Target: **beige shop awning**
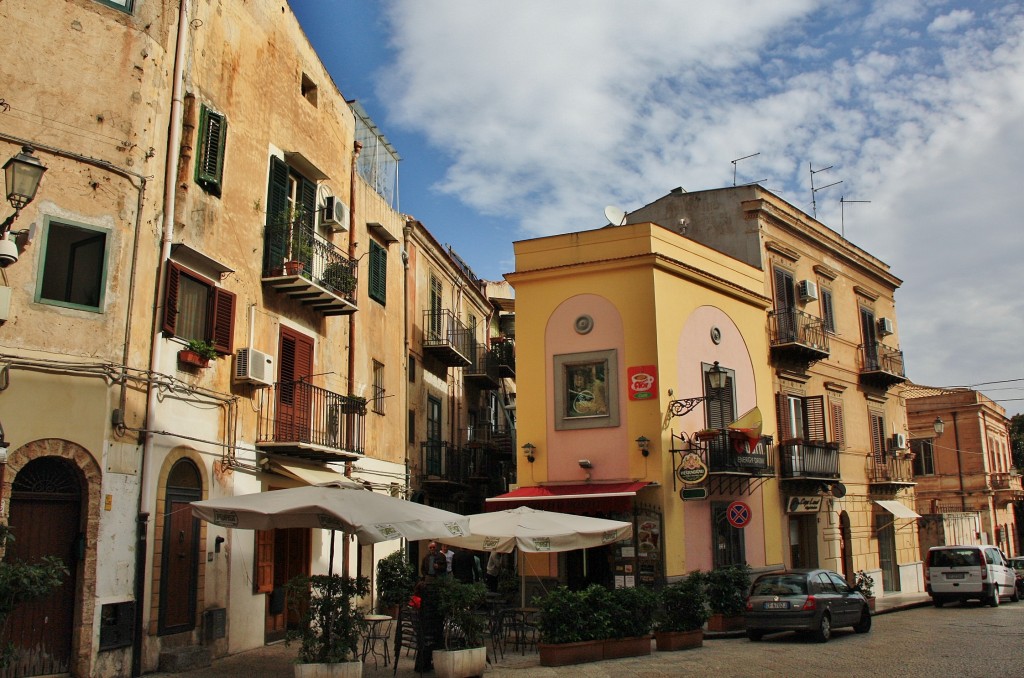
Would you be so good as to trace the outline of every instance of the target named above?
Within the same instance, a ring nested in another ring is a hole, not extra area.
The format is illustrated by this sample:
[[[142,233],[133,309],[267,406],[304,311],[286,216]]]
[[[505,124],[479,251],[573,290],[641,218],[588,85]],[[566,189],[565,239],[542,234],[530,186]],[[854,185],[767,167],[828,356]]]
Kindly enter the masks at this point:
[[[897,518],[912,519],[920,518],[920,515],[900,502],[892,500],[876,500],[875,503],[893,515]]]
[[[287,477],[309,485],[320,485],[330,483],[363,487],[360,484],[327,466],[323,466],[290,460],[268,459],[269,463],[267,470],[273,473]]]

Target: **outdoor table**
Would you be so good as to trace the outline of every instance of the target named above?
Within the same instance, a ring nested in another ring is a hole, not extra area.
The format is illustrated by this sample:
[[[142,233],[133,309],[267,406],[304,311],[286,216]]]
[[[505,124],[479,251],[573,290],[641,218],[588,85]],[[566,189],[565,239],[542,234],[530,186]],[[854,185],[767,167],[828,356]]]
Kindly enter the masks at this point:
[[[378,656],[383,658],[385,667],[389,665],[390,657],[388,646],[392,616],[377,614],[367,614],[364,618],[368,624],[367,634],[364,639],[361,659],[365,663],[367,657],[372,655],[376,667]]]

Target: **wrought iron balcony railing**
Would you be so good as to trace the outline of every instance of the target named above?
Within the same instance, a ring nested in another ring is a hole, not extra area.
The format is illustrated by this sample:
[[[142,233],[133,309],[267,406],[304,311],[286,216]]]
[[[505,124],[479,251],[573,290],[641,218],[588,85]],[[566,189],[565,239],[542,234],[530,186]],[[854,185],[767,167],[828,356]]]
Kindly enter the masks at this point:
[[[781,461],[781,474],[783,478],[830,479],[840,479],[839,452],[838,447],[835,443],[821,442],[793,441],[779,444],[779,454]]]
[[[775,476],[774,451],[772,436],[763,436],[758,444],[751,449],[744,438],[726,429],[718,430],[717,436],[706,440],[710,473],[741,473],[759,476]]]
[[[499,368],[499,373],[501,377],[515,378],[515,342],[513,337],[507,336],[503,336],[492,339],[492,350]]]
[[[257,447],[275,452],[331,461],[356,459],[364,455],[366,402],[361,398],[339,394],[301,381],[280,383],[260,391]]]
[[[326,315],[338,315],[356,311],[357,261],[349,258],[343,251],[318,235],[309,227],[299,222],[279,224],[267,224],[264,243],[263,281],[282,293],[295,298]]]
[[[1009,492],[1015,494],[1021,494],[1024,490],[1021,477],[1018,472],[1003,472],[999,473],[991,473],[989,477],[990,487],[994,490],[1000,492]]]
[[[830,352],[829,336],[822,320],[797,309],[781,309],[769,313],[770,347],[776,357],[786,357],[809,363],[827,358]]]
[[[421,449],[420,481],[426,483],[442,483],[476,487],[485,496],[491,496],[507,491],[510,485],[515,483],[515,464],[513,455],[505,454],[490,448],[480,447],[455,448],[446,441],[422,441]]]
[[[467,382],[473,383],[485,389],[497,389],[501,384],[498,364],[494,351],[486,346],[478,346],[471,356],[471,363],[463,371],[463,375]]]
[[[445,364],[451,366],[465,367],[471,364],[475,348],[474,329],[468,327],[449,310],[444,309],[437,311],[424,311],[424,322],[423,349],[433,354]]]
[[[861,368],[860,374],[862,382],[879,387],[884,388],[906,381],[903,354],[901,350],[893,348],[879,342],[875,342],[860,346]]]
[[[914,485],[913,462],[907,455],[895,457],[887,453],[880,455],[868,455],[868,481],[873,484]]]

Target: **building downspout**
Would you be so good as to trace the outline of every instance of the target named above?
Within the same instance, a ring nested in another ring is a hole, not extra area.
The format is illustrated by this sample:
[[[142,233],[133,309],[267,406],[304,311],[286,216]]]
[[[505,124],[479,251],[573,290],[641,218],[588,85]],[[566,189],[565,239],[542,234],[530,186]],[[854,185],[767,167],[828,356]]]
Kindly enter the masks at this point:
[[[964,479],[962,465],[960,444],[958,432],[957,419],[957,411],[953,410],[952,414],[954,438],[954,442],[956,449],[956,454],[960,493],[961,497],[961,506],[963,511],[966,511],[966,495],[964,485]]]
[[[164,175],[165,181],[164,190],[161,247],[157,269],[156,292],[154,302],[153,327],[149,366],[151,372],[156,372],[162,358],[161,313],[163,302],[166,263],[170,255],[173,233],[175,199],[181,138],[183,78],[190,0],[180,0],[177,24],[177,31],[172,80],[172,96],[168,127],[167,154]],[[136,556],[135,601],[136,605],[132,665],[132,676],[140,676],[142,672],[142,649],[144,628],[143,624],[148,547],[149,513],[144,510],[150,503],[151,497],[147,496],[147,465],[151,457],[154,443],[154,433],[145,433],[139,469],[139,493],[137,517],[138,530]],[[156,412],[156,385],[150,380],[147,391],[145,428],[152,430]]]
[[[357,243],[355,234],[356,216],[356,180],[359,155],[363,145],[358,141],[354,141],[353,146],[352,162],[350,174],[349,219],[349,232],[348,255],[351,260],[355,260]],[[348,353],[347,360],[348,396],[356,395],[354,379],[355,369],[355,351],[354,342],[356,334],[356,313],[350,313],[348,319]],[[349,571],[351,540],[347,534],[343,540],[342,554],[346,575]],[[345,461],[344,474],[347,478],[352,478],[353,466],[352,461]]]

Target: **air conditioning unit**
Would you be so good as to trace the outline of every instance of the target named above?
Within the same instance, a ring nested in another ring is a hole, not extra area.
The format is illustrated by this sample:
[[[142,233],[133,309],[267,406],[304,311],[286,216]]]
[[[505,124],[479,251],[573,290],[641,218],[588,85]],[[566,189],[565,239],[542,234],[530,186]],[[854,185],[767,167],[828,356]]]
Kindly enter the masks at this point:
[[[806,302],[816,300],[818,299],[818,292],[816,282],[809,280],[801,280],[798,284],[798,296],[802,302]]]
[[[877,322],[879,335],[885,336],[892,335],[894,332],[894,328],[892,320],[888,318],[879,318]]]
[[[906,435],[901,433],[894,433],[890,442],[890,450],[905,450],[907,447],[907,442]]]
[[[274,357],[251,348],[242,348],[237,351],[234,376],[234,382],[239,383],[248,383],[260,386],[269,386],[273,384],[275,377]]]
[[[349,207],[334,196],[326,196],[321,211],[321,224],[333,232],[347,231],[349,222]]]

